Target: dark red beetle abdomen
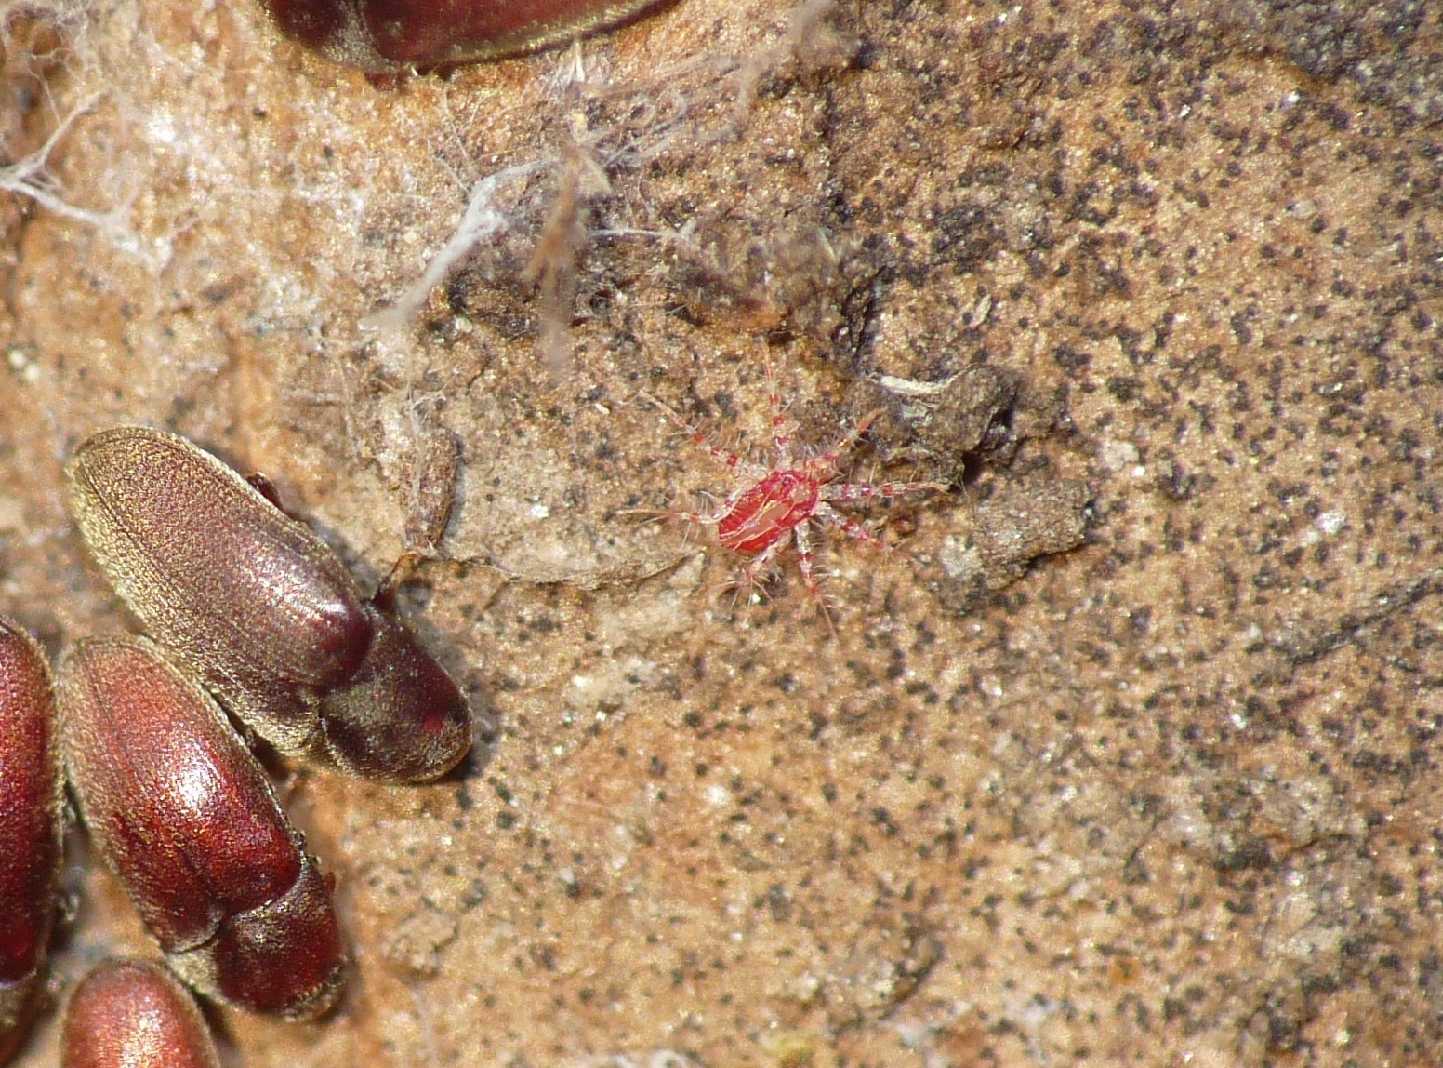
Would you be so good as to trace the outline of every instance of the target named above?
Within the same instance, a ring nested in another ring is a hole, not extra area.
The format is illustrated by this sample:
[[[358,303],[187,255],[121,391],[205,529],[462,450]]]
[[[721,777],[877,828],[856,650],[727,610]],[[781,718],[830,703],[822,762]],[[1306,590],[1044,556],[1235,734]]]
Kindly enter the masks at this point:
[[[320,700],[321,721],[330,751],[347,754],[348,770],[364,776],[410,780],[433,778],[438,768],[449,768],[470,745],[470,709],[458,687],[434,658],[421,647],[410,630],[387,612],[376,610],[374,648],[348,686],[334,690]]]
[[[322,877],[280,809],[264,773],[208,695],[143,638],[82,641],[62,659],[58,674],[62,745],[69,775],[90,832],[175,970],[198,990],[243,1008],[292,1016],[313,1016],[328,1007],[338,991],[344,956],[334,915]]]
[[[53,738],[53,707],[50,675],[43,653],[27,632],[0,616],[0,1063],[9,1057],[21,1038],[33,995],[42,981],[45,952],[53,919],[61,852],[59,752]]]

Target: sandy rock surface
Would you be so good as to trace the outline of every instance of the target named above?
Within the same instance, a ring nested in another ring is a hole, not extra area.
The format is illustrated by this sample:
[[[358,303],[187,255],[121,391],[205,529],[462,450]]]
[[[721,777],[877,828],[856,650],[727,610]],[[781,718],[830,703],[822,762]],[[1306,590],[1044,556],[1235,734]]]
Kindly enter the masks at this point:
[[[1443,887],[1438,832],[1443,793],[1443,500],[1443,14],[1426,2],[963,3],[959,0],[690,1],[574,49],[378,84],[281,41],[253,3],[0,2],[0,603],[49,645],[128,626],[65,515],[61,464],[85,434],[122,421],[167,427],[267,476],[369,585],[406,549],[426,555],[402,600],[417,630],[467,689],[479,714],[475,755],[459,774],[418,789],[372,785],[273,762],[286,803],[330,873],[356,965],[338,1012],[314,1025],[211,1013],[229,1064],[561,1067],[1428,1064],[1443,1042]],[[770,464],[769,365],[799,442],[827,447],[876,410],[843,481],[941,481],[949,490],[844,510],[888,549],[831,530],[820,547],[835,636],[787,554],[764,599],[728,591],[739,562],[703,530],[647,522],[628,509],[711,509],[739,483],[671,424],[661,404],[727,446]],[[123,895],[72,832],[65,880],[76,907],[54,950],[53,1002],[20,1063],[52,1064],[63,991],[102,954],[152,951]]]

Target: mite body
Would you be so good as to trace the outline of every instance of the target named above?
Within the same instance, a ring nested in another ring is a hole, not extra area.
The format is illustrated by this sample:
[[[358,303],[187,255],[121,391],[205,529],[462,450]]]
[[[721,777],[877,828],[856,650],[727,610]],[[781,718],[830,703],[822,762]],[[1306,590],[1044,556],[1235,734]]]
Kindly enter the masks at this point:
[[[220,1068],[220,1060],[203,1019],[191,997],[163,968],[145,961],[116,959],[103,962],[88,973],[70,996],[62,1032],[61,1068]]]
[[[65,654],[58,669],[57,691],[65,766],[90,833],[177,973],[197,990],[241,1008],[299,1018],[315,1016],[333,1004],[343,975],[344,954],[328,888],[302,838],[288,823],[264,774],[209,695],[145,639],[89,639]]]
[[[598,29],[615,26],[670,0],[261,0],[284,33],[335,61],[373,72],[390,72],[490,59],[546,47]]]
[[[695,526],[714,527],[719,545],[747,560],[734,584],[738,590],[757,591],[782,551],[794,544],[803,582],[818,600],[829,625],[833,625],[829,607],[821,589],[814,540],[825,527],[835,527],[853,539],[884,549],[886,545],[858,522],[839,511],[834,504],[893,499],[904,495],[945,491],[945,484],[929,482],[841,482],[845,460],[880,412],[870,412],[831,446],[814,452],[796,448],[783,405],[768,368],[769,400],[772,410],[772,461],[765,465],[717,444],[656,398],[649,400],[698,447],[742,481],[713,512],[634,511],[630,513],[680,519]]]
[[[774,471],[741,493],[717,519],[717,538],[724,547],[741,555],[758,556],[768,553],[791,536],[796,529],[810,520],[817,513],[821,503],[822,477],[803,468]]]
[[[43,980],[45,954],[54,915],[61,851],[61,783],[58,750],[53,737],[53,711],[51,679],[43,652],[27,633],[0,616],[0,1064],[8,1060],[22,1039],[35,994]]]
[[[453,767],[470,748],[469,708],[459,689],[393,613],[386,598],[365,599],[342,563],[321,540],[222,462],[177,435],[129,425],[100,432],[83,442],[68,466],[73,514],[97,562],[149,634],[201,680],[236,717],[284,754],[314,758],[356,774],[400,781],[432,779]],[[368,696],[347,691],[354,683]]]

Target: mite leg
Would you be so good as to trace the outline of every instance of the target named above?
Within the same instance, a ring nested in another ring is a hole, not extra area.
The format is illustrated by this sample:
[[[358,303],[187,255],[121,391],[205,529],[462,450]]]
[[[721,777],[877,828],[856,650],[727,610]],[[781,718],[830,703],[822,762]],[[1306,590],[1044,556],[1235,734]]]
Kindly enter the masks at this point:
[[[815,515],[818,520],[836,526],[853,539],[867,544],[884,552],[891,552],[891,546],[856,521],[834,509],[825,502],[819,502]]]
[[[744,591],[748,602],[754,596],[759,599],[765,596],[767,579],[771,577],[774,570],[774,558],[779,550],[785,543],[785,539],[779,539],[735,570],[726,587],[733,591],[732,605],[734,613],[737,602],[742,599]]]
[[[804,583],[812,597],[816,601],[834,639],[839,638],[833,614],[833,606],[818,579],[816,568],[816,560],[811,544],[810,534],[805,523],[797,526],[794,530],[799,559],[799,566]]]
[[[794,466],[792,455],[792,422],[786,415],[785,409],[775,377],[774,367],[769,357],[764,365],[768,392],[768,401],[771,414],[771,425],[772,441],[776,457],[776,468],[787,469]]]
[[[948,488],[946,484],[935,482],[885,482],[881,483],[830,483],[821,489],[821,499],[828,501],[851,501],[882,498],[890,499],[910,493],[933,492],[945,492]]]
[[[866,413],[851,430],[829,449],[811,459],[806,465],[821,482],[833,476],[838,470],[841,459],[854,448],[861,437],[882,413],[882,409],[878,408]]]
[[[613,515],[642,517],[649,522],[661,522],[678,521],[685,524],[684,543],[689,544],[694,533],[702,528],[709,527],[716,527],[731,510],[736,500],[743,491],[735,492],[709,513],[672,509],[623,509],[616,511]],[[703,493],[709,502],[715,504],[715,499],[712,495]]]
[[[660,411],[673,426],[686,435],[693,445],[710,455],[714,460],[734,473],[760,479],[769,473],[767,469],[748,460],[738,454],[711,441],[709,437],[696,428],[678,413],[650,394],[642,393],[640,395]]]

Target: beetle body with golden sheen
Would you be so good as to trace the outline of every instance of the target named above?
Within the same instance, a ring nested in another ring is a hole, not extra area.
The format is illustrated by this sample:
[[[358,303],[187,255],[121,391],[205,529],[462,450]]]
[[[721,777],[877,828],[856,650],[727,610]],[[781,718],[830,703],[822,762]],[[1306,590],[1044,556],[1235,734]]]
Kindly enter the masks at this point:
[[[298,1018],[314,1017],[333,1003],[343,974],[344,954],[328,888],[303,840],[286,819],[263,772],[210,696],[146,639],[115,638],[82,640],[62,658],[56,675],[62,746],[67,772],[89,832],[178,975],[198,990],[240,1008]]]
[[[617,25],[670,0],[261,0],[282,30],[288,35],[333,60],[374,72],[392,72],[414,67],[425,68],[491,59],[547,47],[589,32]]]
[[[61,1041],[61,1068],[220,1068],[219,1057],[202,1016],[190,996],[162,967],[140,960],[112,959],[95,966],[75,988],[67,1006]]]
[[[284,513],[237,473],[181,436],[125,425],[98,433],[83,442],[68,465],[73,514],[97,562],[150,636],[169,651],[251,729],[284,754],[314,758],[358,775],[401,781],[425,780],[442,774],[462,758],[470,745],[470,709],[456,685],[388,607],[363,596],[346,568],[313,532]],[[422,665],[424,669],[397,671],[397,664]],[[370,701],[347,689],[359,684]]]
[[[58,748],[54,740],[51,678],[44,654],[34,640],[17,625],[0,616],[0,1064],[8,1060],[20,1042],[37,991],[43,981],[45,955],[55,909],[61,853],[61,782]]]

